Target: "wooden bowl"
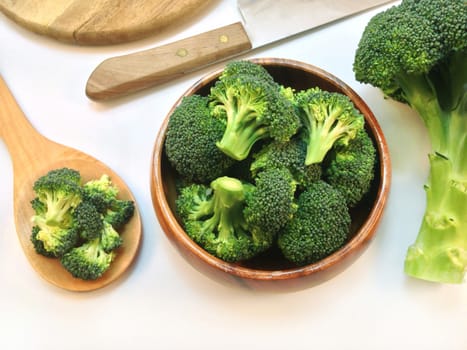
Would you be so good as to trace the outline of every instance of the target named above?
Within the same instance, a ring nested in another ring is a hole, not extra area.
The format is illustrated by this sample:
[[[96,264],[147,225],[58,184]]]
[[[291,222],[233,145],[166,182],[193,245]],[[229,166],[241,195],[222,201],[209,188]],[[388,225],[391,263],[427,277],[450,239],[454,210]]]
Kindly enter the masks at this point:
[[[284,59],[252,59],[252,61],[264,66],[277,81],[286,86],[290,86],[298,90],[316,86],[326,90],[338,92],[346,94],[365,117],[367,129],[377,148],[378,161],[376,174],[368,199],[352,211],[352,219],[351,236],[347,244],[331,255],[315,263],[298,267],[286,261],[279,252],[270,252],[250,261],[239,264],[225,262],[211,255],[193,241],[184,231],[174,211],[174,204],[176,196],[175,185],[176,172],[172,169],[164,153],[164,143],[168,121],[173,111],[184,96],[195,94],[205,95],[221,73],[222,69],[210,73],[187,90],[174,105],[165,119],[159,132],[154,146],[151,171],[151,191],[153,204],[157,216],[165,234],[186,259],[190,263],[198,270],[223,283],[232,283],[256,289],[275,290],[297,290],[309,287],[326,280],[340,272],[358,257],[374,236],[384,209],[389,190],[391,177],[391,166],[387,144],[379,124],[368,106],[351,88],[337,78],[321,69],[305,63]]]

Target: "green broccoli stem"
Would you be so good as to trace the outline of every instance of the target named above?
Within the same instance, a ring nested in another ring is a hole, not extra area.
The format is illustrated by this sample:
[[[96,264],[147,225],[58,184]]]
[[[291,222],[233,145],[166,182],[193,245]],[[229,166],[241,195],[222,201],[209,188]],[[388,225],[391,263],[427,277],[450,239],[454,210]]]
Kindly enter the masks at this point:
[[[347,127],[337,121],[338,116],[343,112],[341,108],[334,108],[329,112],[329,116],[323,121],[317,121],[310,115],[311,111],[306,111],[310,128],[309,135],[309,139],[305,161],[305,165],[309,165],[322,162],[325,156],[339,138],[343,136]]]
[[[427,182],[425,186],[426,196],[426,208],[418,235],[414,244],[410,246],[407,253],[404,267],[406,274],[417,278],[436,282],[449,283],[462,283],[467,266],[467,158],[465,150],[467,149],[467,124],[466,101],[465,93],[452,111],[446,111],[441,108],[426,77],[418,76],[409,83],[402,85],[411,105],[421,116],[427,128],[432,146],[432,151],[429,155],[430,170]],[[417,88],[417,93],[409,94]]]
[[[460,179],[460,174],[453,171],[453,162],[437,153],[433,153],[429,155],[430,161],[430,174],[425,188],[426,194],[426,208],[420,229],[415,243],[409,247],[405,262],[405,272],[410,276],[431,281],[447,283],[461,283],[467,266],[467,179]]]
[[[210,231],[218,233],[218,239],[221,241],[228,241],[235,232],[237,227],[242,227],[244,222],[243,217],[243,209],[245,197],[243,184],[240,180],[233,178],[224,176],[216,179],[210,184],[214,192],[213,197],[213,203],[214,215],[203,223]]]
[[[254,143],[261,139],[267,137],[268,133],[267,128],[261,123],[256,120],[257,113],[248,108],[242,108],[242,106],[231,106],[226,110],[227,116],[227,123],[225,131],[221,140],[217,142],[217,146],[223,153],[236,160],[240,161],[246,159]]]
[[[46,201],[47,208],[46,219],[46,225],[58,226],[62,224],[66,215],[72,207],[73,203],[70,199],[65,196],[61,198],[55,197],[48,193]]]

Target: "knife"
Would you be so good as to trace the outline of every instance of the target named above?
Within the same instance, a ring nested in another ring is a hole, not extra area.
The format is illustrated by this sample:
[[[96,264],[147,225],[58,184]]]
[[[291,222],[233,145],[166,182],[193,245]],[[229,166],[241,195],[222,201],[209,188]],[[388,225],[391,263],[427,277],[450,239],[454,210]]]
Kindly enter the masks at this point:
[[[122,96],[169,81],[202,68],[210,64],[216,63],[305,31],[395,0],[236,0],[243,21],[238,22],[174,42],[146,50],[107,59],[100,63],[91,74],[86,84],[86,95],[92,100],[103,100]]]

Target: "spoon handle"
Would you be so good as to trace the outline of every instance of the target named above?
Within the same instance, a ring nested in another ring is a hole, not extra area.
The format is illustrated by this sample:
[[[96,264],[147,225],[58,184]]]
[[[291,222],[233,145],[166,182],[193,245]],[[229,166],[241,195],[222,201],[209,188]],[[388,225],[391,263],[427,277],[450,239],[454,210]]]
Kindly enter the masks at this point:
[[[40,163],[44,156],[44,147],[48,140],[36,131],[24,114],[2,77],[0,75],[0,136],[4,141],[8,149],[13,162],[14,169],[21,169],[25,164],[28,167],[35,163]]]

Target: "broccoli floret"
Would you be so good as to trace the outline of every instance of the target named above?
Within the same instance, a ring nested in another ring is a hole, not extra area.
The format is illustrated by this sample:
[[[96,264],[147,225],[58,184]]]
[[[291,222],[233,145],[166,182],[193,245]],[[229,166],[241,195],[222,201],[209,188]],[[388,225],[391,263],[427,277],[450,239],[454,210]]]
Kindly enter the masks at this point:
[[[186,232],[191,238],[207,251],[220,259],[230,262],[242,261],[253,257],[271,246],[278,229],[291,215],[291,191],[290,176],[279,179],[279,174],[272,175],[259,179],[257,186],[243,182],[238,179],[225,176],[218,178],[211,182],[210,186],[199,184],[193,184],[183,188],[176,202],[177,209]],[[267,215],[277,215],[278,217],[265,217]],[[265,197],[268,190],[269,198]]]
[[[305,141],[298,137],[294,137],[288,142],[282,142],[274,141],[265,145],[261,150],[253,154],[253,161],[250,167],[253,177],[254,177],[260,172],[267,169],[275,169],[284,167],[290,171],[295,181],[301,188],[305,187],[321,178],[322,170],[321,163],[314,163],[309,165],[305,165],[305,161],[307,149],[307,145]]]
[[[34,238],[32,240],[37,252],[43,255],[41,245],[43,246],[44,250],[48,252],[47,256],[60,257],[77,245],[79,238],[79,234],[75,226],[65,227],[57,226],[48,224],[45,218],[41,216],[34,216],[33,224],[34,222],[34,227],[37,227],[33,229]]]
[[[228,65],[211,90],[209,96],[212,108],[212,114],[225,123],[225,130],[221,139],[216,143],[220,150],[235,160],[242,160],[247,158],[252,147],[258,141],[269,138],[281,141],[287,141],[297,132],[300,122],[293,105],[280,91],[280,86],[263,78],[241,72],[237,74],[230,74]]]
[[[296,184],[290,172],[284,168],[272,168],[263,171],[258,174],[255,179],[255,183],[251,190],[246,192],[245,197],[245,207],[243,213],[249,229],[256,241],[263,241],[265,245],[263,250],[269,248],[272,244],[277,235],[278,231],[285,226],[292,217],[296,209],[295,198]]]
[[[211,115],[208,98],[204,96],[196,95],[192,95],[183,98],[170,117],[167,127],[165,143],[165,152],[169,161],[176,171],[182,176],[191,181],[204,182],[209,182],[222,174],[233,164],[233,160],[217,148],[216,143],[221,139],[225,129],[224,123]]]
[[[104,215],[104,220],[111,225],[117,230],[121,228],[124,225],[131,219],[134,214],[135,210],[135,205],[133,201],[129,200],[124,200],[114,199],[109,205]]]
[[[104,227],[104,222],[102,214],[98,211],[94,205],[87,201],[82,201],[75,209],[73,213],[73,218],[74,224],[79,233],[81,239],[88,241],[100,236],[102,231]]]
[[[107,174],[103,174],[99,179],[94,179],[87,182],[83,186],[83,196],[84,200],[91,203],[100,213],[104,213],[112,201],[116,200],[119,190],[113,183],[110,178]]]
[[[116,249],[122,245],[123,241],[120,235],[119,234],[111,224],[107,222],[104,222],[104,225],[103,230],[101,236],[101,244],[103,249],[108,253]]]
[[[343,197],[341,193],[323,181],[321,180],[312,184],[303,192],[299,196],[297,200],[297,211],[293,217],[286,226],[279,234],[278,239],[278,245],[282,252],[285,258],[298,265],[303,265],[315,262],[322,259],[336,251],[344,245],[348,238],[350,228],[351,218]]]
[[[65,269],[71,273],[73,277],[85,280],[94,280],[100,277],[107,271],[115,257],[115,252],[113,251],[107,253],[102,246],[100,237],[87,242],[86,242],[80,246],[74,248],[62,256],[60,260]]]
[[[364,120],[363,116],[355,107],[349,97],[341,93],[325,91],[317,87],[300,91],[296,93],[296,104],[299,110],[303,126],[302,131],[302,136],[307,144],[307,151],[305,160],[305,164],[321,163],[329,150],[336,144],[347,144],[364,125]]]
[[[289,86],[280,85],[279,90],[280,88],[280,93],[294,105],[296,104],[296,90],[293,88]]]
[[[73,221],[73,211],[82,202],[81,178],[80,174],[75,170],[67,168],[61,168],[50,171],[36,180],[33,186],[36,197],[31,201],[31,205],[35,213],[32,218],[33,226],[31,236],[31,240],[36,251],[41,254],[47,256],[60,257],[76,245],[79,238],[78,232]]]
[[[80,183],[81,179],[79,172],[67,168],[63,168],[50,171],[36,180],[33,187],[37,199],[34,199],[32,204],[34,209],[38,209],[42,212],[36,215],[42,216],[38,220],[45,224],[55,226],[59,225],[64,227],[70,224],[72,211],[82,200],[82,191]],[[42,205],[37,202],[40,201]]]
[[[119,229],[130,220],[134,213],[135,209],[135,205],[133,201],[129,200],[122,200],[117,198],[119,191],[117,187],[112,182],[109,176],[103,175],[100,179],[88,181],[84,186],[84,202],[88,203],[96,208],[99,213],[103,215],[105,221],[111,224],[115,229]]]
[[[244,260],[250,258],[255,254],[257,249],[247,228],[247,224],[243,216],[243,210],[245,198],[245,193],[249,187],[244,185],[241,181],[228,177],[221,177],[213,181],[210,186],[195,184],[183,188],[176,202],[178,212],[188,235],[205,250],[223,260],[231,262]]]
[[[371,139],[364,129],[359,131],[354,139],[350,140],[348,146],[338,145],[330,152],[329,163],[325,168],[323,179],[339,191],[344,195],[347,205],[351,208],[357,205],[370,188],[374,175],[376,160],[376,150]]]
[[[45,215],[47,211],[47,208],[45,204],[37,197],[35,197],[31,202],[31,206],[35,213],[35,215]]]
[[[361,82],[370,84],[382,90],[385,95],[409,105],[420,115],[427,129],[432,149],[429,155],[430,171],[426,185],[426,207],[416,242],[409,247],[405,261],[405,272],[412,277],[438,282],[462,283],[467,267],[467,141],[467,8],[465,0],[403,0],[400,5],[394,6],[374,16],[367,25],[362,35],[355,55],[354,66],[355,78]]]
[[[54,253],[50,252],[45,249],[44,244],[41,240],[37,239],[37,235],[40,231],[40,227],[36,225],[32,227],[32,229],[30,239],[33,245],[34,249],[37,253],[46,257],[52,258],[56,257]]]

